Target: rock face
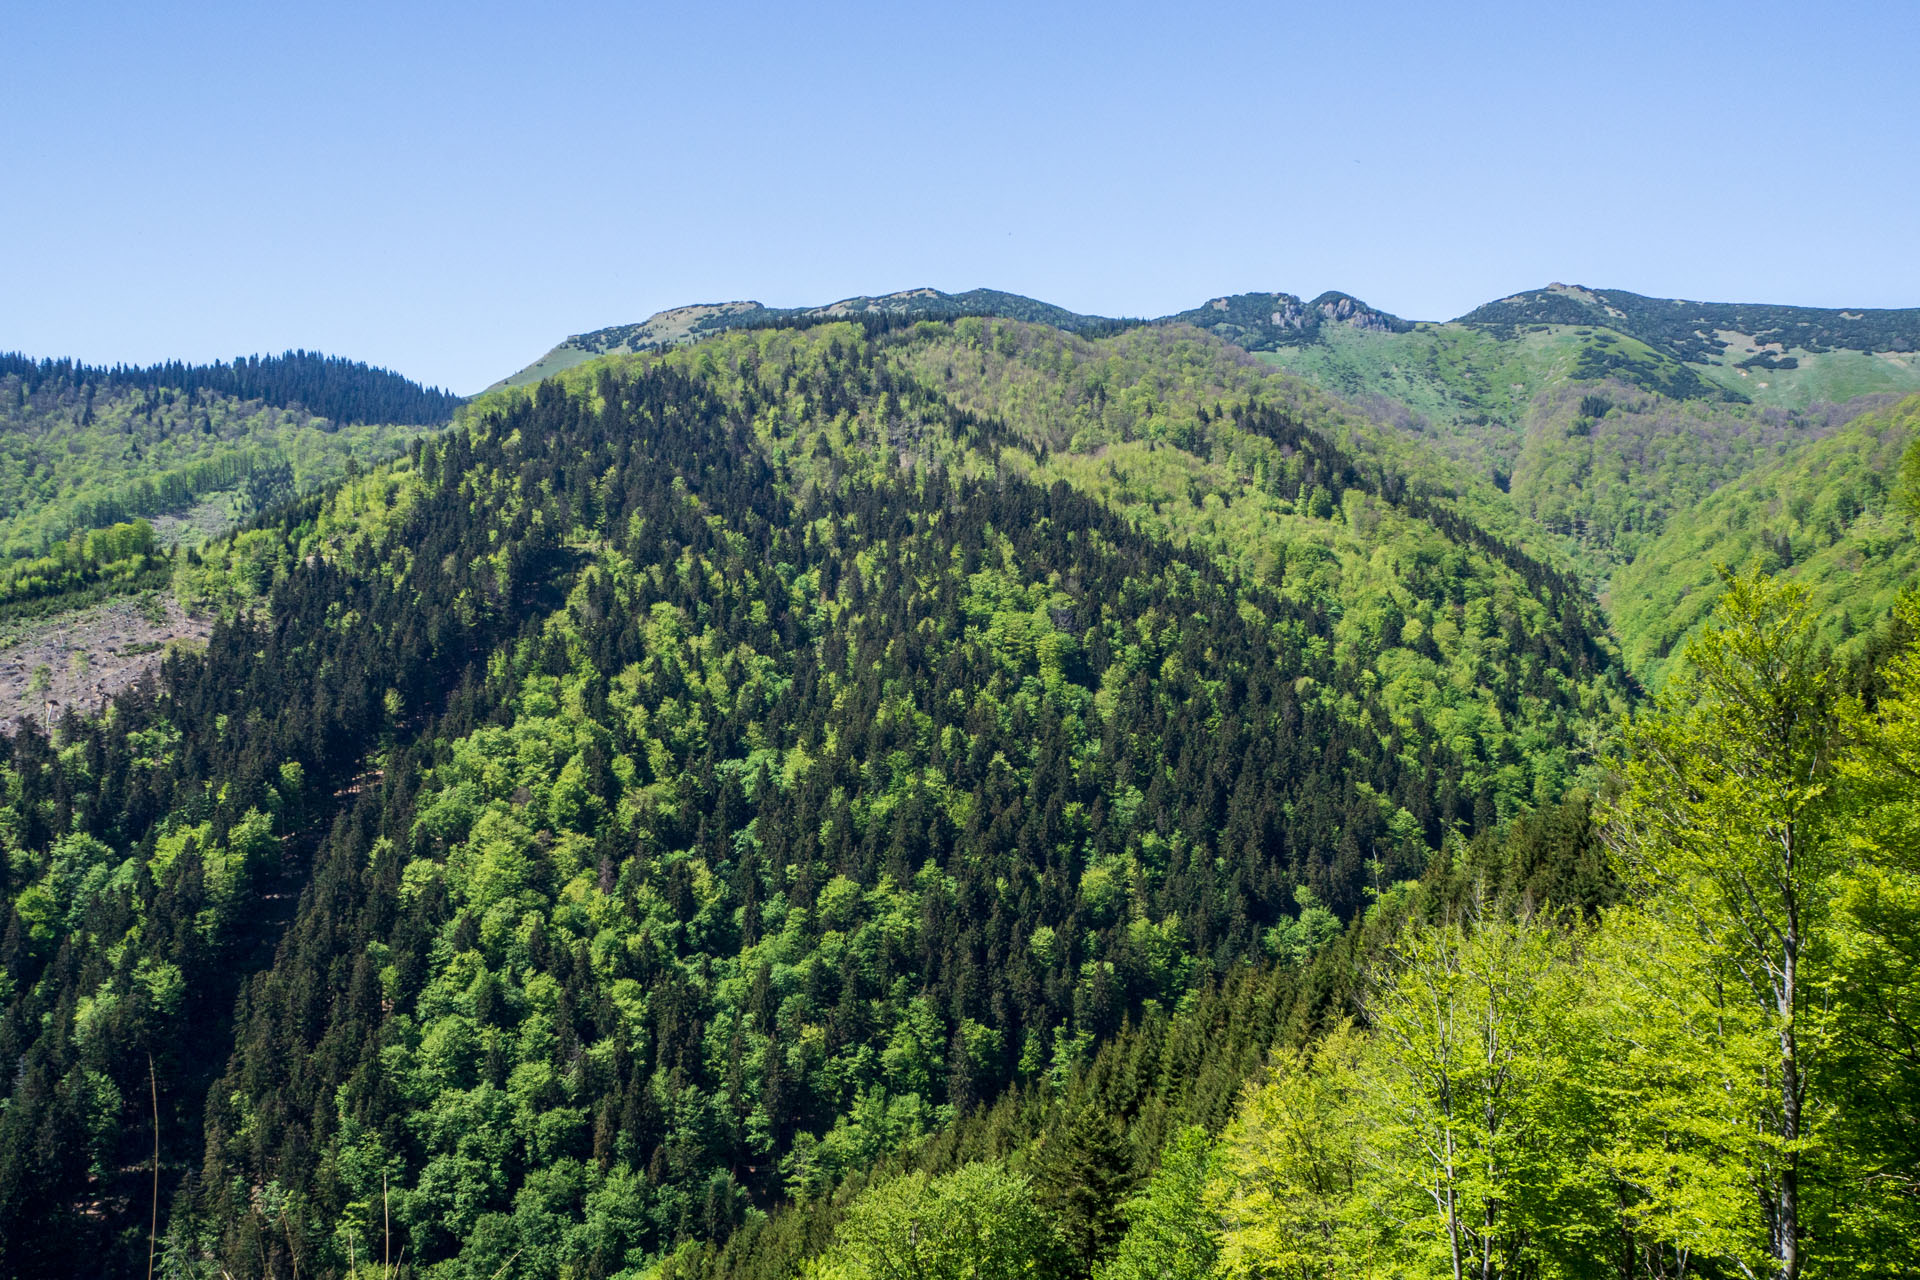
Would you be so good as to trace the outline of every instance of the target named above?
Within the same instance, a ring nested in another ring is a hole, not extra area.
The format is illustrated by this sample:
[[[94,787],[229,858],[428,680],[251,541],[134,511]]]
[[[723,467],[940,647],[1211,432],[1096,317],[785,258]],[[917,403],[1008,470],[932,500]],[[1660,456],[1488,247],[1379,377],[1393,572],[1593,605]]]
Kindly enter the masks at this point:
[[[1399,318],[1375,309],[1348,295],[1337,293],[1328,293],[1315,300],[1313,306],[1324,322],[1334,322],[1369,331],[1388,332],[1402,332],[1412,327]]]
[[[1266,350],[1316,341],[1323,326],[1336,325],[1377,332],[1403,332],[1413,327],[1405,320],[1372,307],[1344,292],[1326,292],[1308,302],[1291,293],[1247,293],[1212,299],[1202,307],[1165,318],[1168,322],[1187,323],[1213,332],[1250,350]]]

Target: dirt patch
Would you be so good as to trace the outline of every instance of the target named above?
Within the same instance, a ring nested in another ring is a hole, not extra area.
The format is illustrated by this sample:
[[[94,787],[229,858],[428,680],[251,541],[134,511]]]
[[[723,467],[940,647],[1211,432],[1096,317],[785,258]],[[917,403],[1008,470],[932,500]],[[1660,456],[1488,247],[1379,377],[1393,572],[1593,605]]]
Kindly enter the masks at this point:
[[[58,719],[70,705],[88,715],[99,712],[108,699],[160,665],[168,647],[177,642],[204,642],[211,630],[210,620],[191,617],[172,598],[148,597],[115,601],[31,624],[0,638],[0,732],[10,732],[22,720]]]
[[[716,304],[696,304],[674,308],[657,313],[641,324],[622,343],[606,348],[610,352],[631,352],[642,346],[658,343],[675,344],[688,341],[693,337],[695,325],[704,320],[729,316],[739,312],[758,309],[761,304],[751,301],[735,301]]]
[[[1737,354],[1769,354],[1777,356],[1785,355],[1788,349],[1784,344],[1777,341],[1762,342],[1752,335],[1730,330],[1716,330],[1714,336],[1720,341],[1727,344],[1726,359],[1730,360]]]

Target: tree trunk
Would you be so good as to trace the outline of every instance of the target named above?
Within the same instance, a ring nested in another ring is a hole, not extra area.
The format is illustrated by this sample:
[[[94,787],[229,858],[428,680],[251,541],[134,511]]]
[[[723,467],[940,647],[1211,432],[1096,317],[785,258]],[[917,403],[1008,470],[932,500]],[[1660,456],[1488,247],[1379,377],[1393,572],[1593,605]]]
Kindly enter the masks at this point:
[[[1788,929],[1785,941],[1782,977],[1781,1085],[1782,1101],[1782,1136],[1786,1144],[1780,1188],[1776,1246],[1783,1280],[1798,1280],[1801,1268],[1798,1215],[1798,1176],[1802,1086],[1797,1059],[1797,1033],[1794,1021],[1797,994],[1798,926],[1796,905],[1789,891]]]

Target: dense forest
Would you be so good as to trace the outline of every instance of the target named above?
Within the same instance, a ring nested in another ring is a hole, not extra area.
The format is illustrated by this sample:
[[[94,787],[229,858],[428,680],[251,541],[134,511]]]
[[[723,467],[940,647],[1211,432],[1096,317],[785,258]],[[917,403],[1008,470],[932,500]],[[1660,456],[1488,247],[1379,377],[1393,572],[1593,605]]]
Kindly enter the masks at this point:
[[[1038,1107],[1002,1107],[868,1188],[788,1215],[732,1250],[676,1262],[696,1274],[773,1275],[801,1255],[811,1276],[961,1275],[1143,1277],[1524,1276],[1895,1276],[1920,1268],[1919,1029],[1913,1015],[1920,962],[1920,870],[1914,828],[1920,649],[1898,647],[1862,689],[1824,659],[1805,594],[1758,574],[1737,578],[1668,691],[1625,726],[1609,754],[1607,792],[1475,841],[1379,899],[1295,981],[1212,996],[1170,1026],[1152,1019]],[[1220,1016],[1226,1001],[1274,1047],[1226,1116],[1207,1080],[1246,1061]],[[1604,874],[1538,896],[1515,881],[1529,861],[1576,867],[1598,849]],[[1195,1043],[1195,1023],[1216,1028],[1211,1048]]]
[[[1710,615],[1719,591],[1718,565],[1755,566],[1798,582],[1808,590],[1827,639],[1849,651],[1858,651],[1884,632],[1898,602],[1914,583],[1920,560],[1910,521],[1912,496],[1920,491],[1920,477],[1911,464],[1920,435],[1920,396],[1865,412],[1797,449],[1786,451],[1719,487],[1667,524],[1613,580],[1614,622],[1637,666],[1652,675],[1681,652],[1686,637]]]
[[[1690,522],[1700,504],[1722,488],[1893,402],[1893,397],[1864,397],[1842,405],[1822,404],[1806,410],[1720,405],[1697,400],[1679,400],[1617,382],[1575,381],[1540,393],[1526,415],[1507,485],[1513,502],[1551,531],[1563,533],[1580,548],[1579,559],[1598,574],[1632,562],[1676,518]]]
[[[0,558],[56,555],[55,543],[117,523],[161,518],[163,542],[195,542],[296,493],[312,492],[343,476],[351,465],[369,465],[395,457],[412,437],[449,420],[459,399],[363,364],[302,351],[279,357],[254,357],[208,366],[93,367],[73,362],[0,356]]]
[[[1645,696],[1564,543],[1472,471],[1191,327],[1125,326],[1082,334],[978,314],[931,320],[875,309],[584,364],[536,387],[489,393],[390,462],[260,494],[245,527],[166,561],[176,592],[220,621],[102,715],[0,737],[0,1275],[846,1277],[1889,1275],[1918,1266],[1915,834],[1920,619],[1888,577],[1872,642],[1835,657],[1826,582],[1730,574],[1705,583],[1656,699]],[[1909,548],[1908,420],[1895,412],[1834,471],[1861,493],[1825,547],[1859,537],[1863,518]],[[152,555],[152,528],[137,523],[48,545],[21,583]],[[1604,383],[1571,407],[1607,443],[1661,412]],[[1660,484],[1713,488],[1775,443],[1757,428],[1734,460],[1680,453]]]
[[[437,388],[426,388],[398,374],[344,358],[299,350],[276,356],[249,356],[205,366],[174,361],[147,366],[94,367],[70,360],[32,360],[17,353],[0,354],[0,378],[18,378],[28,397],[48,388],[79,387],[102,391],[133,389],[150,393],[169,392],[190,398],[201,392],[244,401],[255,400],[276,408],[298,408],[341,425],[380,423],[427,426],[447,422],[462,399]]]

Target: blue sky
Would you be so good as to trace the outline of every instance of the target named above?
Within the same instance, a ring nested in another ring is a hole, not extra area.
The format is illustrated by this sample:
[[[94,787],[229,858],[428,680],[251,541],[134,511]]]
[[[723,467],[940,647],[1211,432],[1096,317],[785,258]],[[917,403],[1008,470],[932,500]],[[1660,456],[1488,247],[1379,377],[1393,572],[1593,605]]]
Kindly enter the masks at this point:
[[[298,346],[350,355],[468,392],[527,362],[563,336],[686,302],[748,297],[788,306],[913,286],[1006,288],[1093,313],[1159,315],[1229,291],[1342,289],[1410,318],[1446,319],[1490,298],[1557,280],[1670,296],[1857,306],[1920,306],[1919,5],[1011,5],[922,6],[93,4],[7,5],[0,105],[8,156],[0,192],[0,348],[101,362],[215,358]]]

